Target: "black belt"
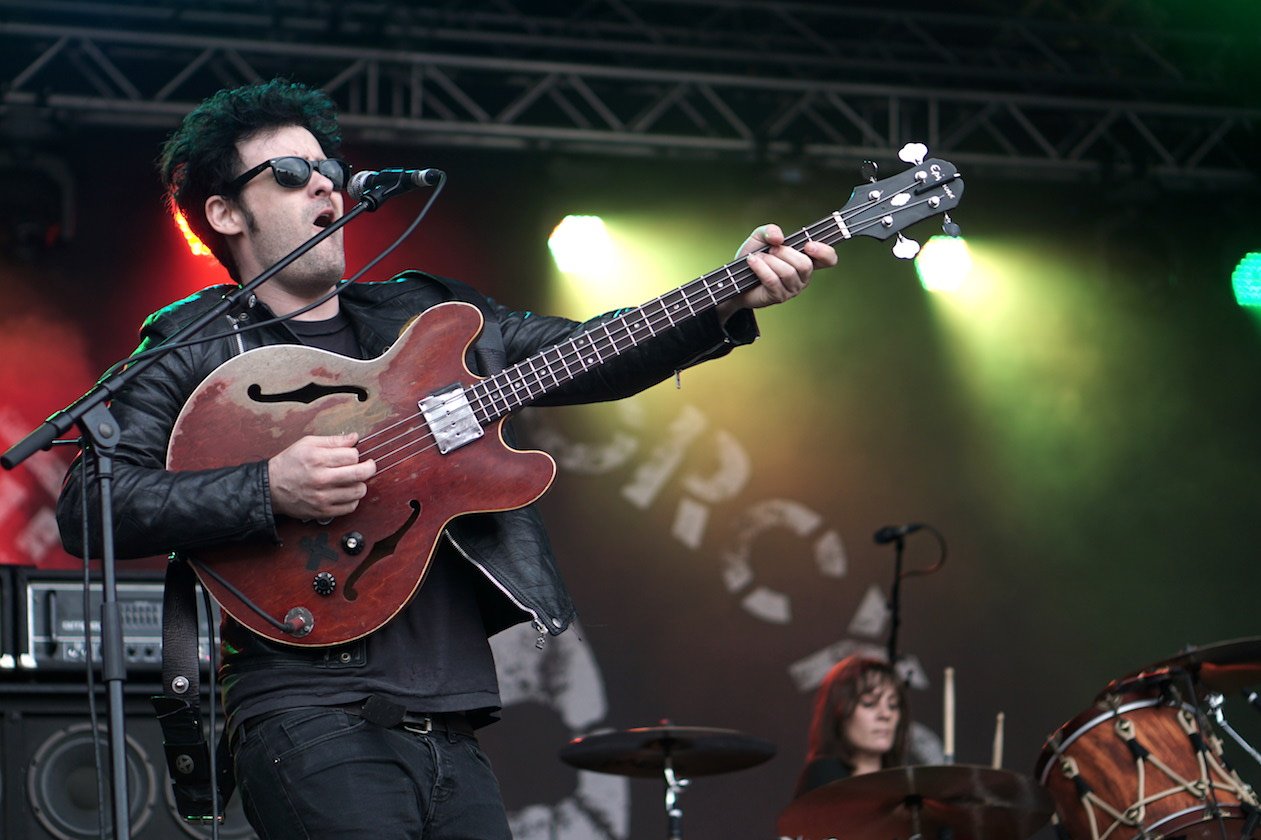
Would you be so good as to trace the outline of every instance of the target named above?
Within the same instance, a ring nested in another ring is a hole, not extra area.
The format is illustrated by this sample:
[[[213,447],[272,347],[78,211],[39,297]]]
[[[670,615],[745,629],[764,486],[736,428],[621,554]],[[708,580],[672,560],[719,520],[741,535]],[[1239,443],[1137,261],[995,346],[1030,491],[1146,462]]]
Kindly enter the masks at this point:
[[[351,704],[337,705],[333,707],[390,729],[401,729],[420,734],[435,732],[451,733],[469,736],[475,736],[475,730],[463,712],[419,713],[405,710],[391,704],[385,709],[374,705],[371,697],[368,701]]]

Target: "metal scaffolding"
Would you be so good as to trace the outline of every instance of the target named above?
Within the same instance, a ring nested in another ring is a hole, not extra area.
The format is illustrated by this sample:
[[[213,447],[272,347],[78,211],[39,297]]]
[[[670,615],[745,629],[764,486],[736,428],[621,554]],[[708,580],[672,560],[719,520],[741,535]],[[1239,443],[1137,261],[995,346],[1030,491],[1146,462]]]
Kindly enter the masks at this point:
[[[1251,159],[1261,126],[1261,108],[1255,104],[1258,35],[1175,26],[1142,0],[1085,6],[1028,0],[1020,13],[978,0],[946,15],[913,1],[894,12],[841,3],[663,0],[512,4],[503,0],[439,3],[206,0],[202,2],[0,2],[0,140],[18,142],[38,125],[171,126],[206,95],[222,87],[282,74],[324,87],[337,100],[348,137],[420,145],[451,144],[631,155],[704,156],[851,166],[857,158],[883,158],[910,139],[973,169],[988,168],[1012,177],[1151,177],[1173,186],[1251,189],[1259,185]]]

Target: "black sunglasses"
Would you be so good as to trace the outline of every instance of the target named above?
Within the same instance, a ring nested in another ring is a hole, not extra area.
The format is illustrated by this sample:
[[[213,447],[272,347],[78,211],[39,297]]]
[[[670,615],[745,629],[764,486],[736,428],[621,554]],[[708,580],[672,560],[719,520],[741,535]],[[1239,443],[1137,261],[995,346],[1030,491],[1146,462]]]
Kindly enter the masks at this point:
[[[313,162],[297,156],[286,156],[267,160],[242,173],[228,184],[229,191],[235,193],[265,169],[271,169],[277,183],[283,187],[295,189],[305,187],[309,181],[313,171],[317,171],[330,180],[335,190],[342,190],[349,179],[351,168],[346,161],[338,159],[327,159]]]

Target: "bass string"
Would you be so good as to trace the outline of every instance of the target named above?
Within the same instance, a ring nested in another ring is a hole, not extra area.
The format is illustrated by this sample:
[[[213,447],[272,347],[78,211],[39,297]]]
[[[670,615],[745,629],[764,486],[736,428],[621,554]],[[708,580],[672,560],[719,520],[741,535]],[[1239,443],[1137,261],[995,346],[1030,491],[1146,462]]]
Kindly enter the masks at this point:
[[[744,261],[735,261],[664,295],[538,354],[542,356],[557,350],[558,356],[544,366],[541,374],[532,363],[532,357],[478,383],[469,389],[470,404],[485,412],[484,424],[572,379],[576,368],[579,374],[588,370],[581,360],[584,353],[592,354],[602,364],[604,354],[618,354],[637,345],[644,339],[633,332],[646,324],[649,338],[699,313],[695,304],[704,304],[699,311],[703,312],[720,302],[714,295],[712,278],[719,275],[730,276],[738,287],[755,275]],[[835,220],[828,217],[798,231],[784,243],[794,247],[811,240],[832,244],[845,238]],[[688,312],[687,318],[677,319],[664,302],[672,295],[680,294]],[[882,224],[878,218],[846,227],[852,237]],[[889,215],[904,212],[928,202],[928,197],[893,209]],[[850,218],[870,208],[872,201],[849,210]],[[527,399],[521,400],[516,382],[524,387]],[[551,386],[544,384],[547,377],[552,380]]]
[[[681,322],[666,308],[665,299],[680,292],[690,318],[697,314],[695,304],[711,299],[700,311],[704,312],[719,302],[714,293],[711,278],[724,273],[738,286],[755,275],[744,261],[737,260],[688,284],[656,298],[616,318],[614,322],[602,324],[551,349],[560,351],[557,359],[544,368],[544,373],[550,372],[554,388],[562,383],[556,365],[563,367],[569,379],[573,378],[570,362],[583,373],[588,369],[580,362],[585,351],[578,341],[584,338],[600,364],[604,361],[601,351],[619,354],[638,345],[642,339],[635,336],[630,317],[638,314],[652,336]],[[543,378],[531,363],[529,375],[522,371],[533,357],[480,382],[465,391],[483,426],[512,410],[505,384],[514,379],[524,384],[528,401],[549,391],[545,385],[537,394],[531,390],[529,376],[541,387]],[[360,452],[360,458],[377,458],[377,476],[433,449],[437,442],[426,426],[413,426]],[[784,243],[794,247],[812,239],[830,244],[844,238],[835,219],[825,218],[787,237]],[[423,416],[418,411],[363,437],[362,442],[371,440]],[[859,235],[882,222],[873,218],[864,224],[847,227],[851,235]],[[892,213],[904,212],[930,200],[926,198],[893,209]],[[849,210],[851,219],[877,202],[870,201]],[[513,386],[510,396],[521,405],[517,387]],[[398,460],[382,465],[379,461],[398,455]],[[380,455],[374,454],[395,443],[394,448]],[[502,412],[496,408],[497,400],[506,407]],[[822,233],[832,227],[838,228],[834,233]],[[409,439],[408,434],[418,431],[419,435]]]

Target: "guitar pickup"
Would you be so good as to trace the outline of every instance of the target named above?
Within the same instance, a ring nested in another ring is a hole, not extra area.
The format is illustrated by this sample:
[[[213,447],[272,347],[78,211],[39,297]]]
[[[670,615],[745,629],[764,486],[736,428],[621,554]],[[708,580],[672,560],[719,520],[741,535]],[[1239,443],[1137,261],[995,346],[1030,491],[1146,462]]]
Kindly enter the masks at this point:
[[[483,430],[474,413],[462,385],[455,383],[428,396],[418,402],[418,406],[432,433],[440,453],[445,455],[483,436]]]

